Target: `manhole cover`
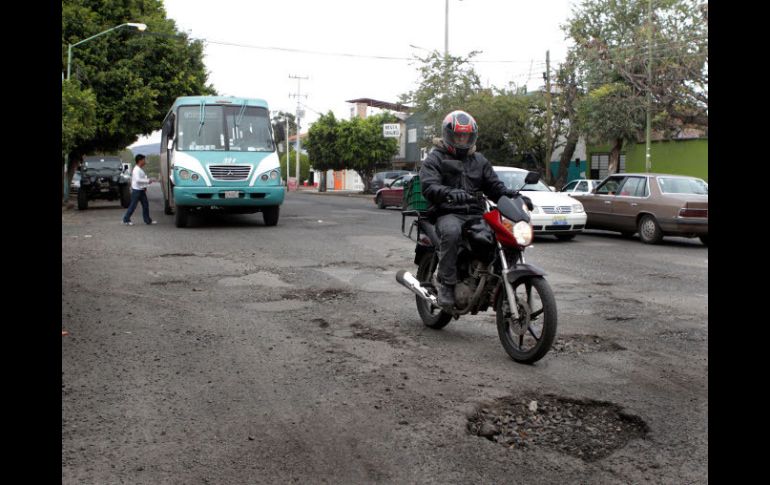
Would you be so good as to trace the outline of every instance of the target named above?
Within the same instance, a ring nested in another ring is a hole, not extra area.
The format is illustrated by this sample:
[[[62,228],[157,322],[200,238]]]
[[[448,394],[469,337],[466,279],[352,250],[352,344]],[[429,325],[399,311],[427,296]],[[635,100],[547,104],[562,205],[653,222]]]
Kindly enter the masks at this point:
[[[483,437],[509,448],[539,447],[552,449],[590,462],[604,458],[627,444],[630,440],[645,437],[649,429],[642,419],[622,412],[620,406],[612,403],[590,400],[579,400],[550,395],[532,395],[500,398],[494,401],[480,405],[468,419],[467,429],[471,434]]]

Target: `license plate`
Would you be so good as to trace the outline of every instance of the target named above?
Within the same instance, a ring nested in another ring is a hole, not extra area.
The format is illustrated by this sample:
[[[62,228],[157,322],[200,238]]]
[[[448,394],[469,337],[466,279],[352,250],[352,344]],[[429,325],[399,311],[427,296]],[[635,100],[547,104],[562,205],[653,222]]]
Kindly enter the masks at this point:
[[[553,224],[556,225],[567,225],[568,223],[566,216],[555,216],[553,219]]]
[[[227,200],[227,198],[239,198],[239,192],[237,191],[226,191],[224,192],[224,196]]]

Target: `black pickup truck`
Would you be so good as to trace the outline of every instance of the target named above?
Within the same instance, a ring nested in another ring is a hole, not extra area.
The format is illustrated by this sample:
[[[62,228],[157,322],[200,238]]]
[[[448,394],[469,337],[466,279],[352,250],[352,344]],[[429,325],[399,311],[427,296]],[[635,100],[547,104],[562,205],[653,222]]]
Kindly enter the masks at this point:
[[[131,186],[131,175],[125,167],[121,159],[116,156],[89,156],[84,158],[80,168],[81,178],[77,196],[78,210],[87,210],[89,200],[100,199],[111,200],[120,200],[121,206],[127,208],[130,202]]]

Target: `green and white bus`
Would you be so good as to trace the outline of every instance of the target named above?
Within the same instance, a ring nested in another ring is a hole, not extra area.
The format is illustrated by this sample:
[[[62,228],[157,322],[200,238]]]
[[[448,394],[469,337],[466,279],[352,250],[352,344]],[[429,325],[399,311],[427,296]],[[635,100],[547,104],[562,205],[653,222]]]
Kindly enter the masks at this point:
[[[244,214],[262,212],[265,225],[274,226],[278,223],[280,206],[284,201],[285,190],[281,183],[280,165],[274,142],[267,103],[261,99],[209,96],[187,96],[177,98],[165,118],[162,127],[160,154],[160,182],[163,192],[165,214],[174,214],[176,227],[186,227],[191,213],[210,210]]]

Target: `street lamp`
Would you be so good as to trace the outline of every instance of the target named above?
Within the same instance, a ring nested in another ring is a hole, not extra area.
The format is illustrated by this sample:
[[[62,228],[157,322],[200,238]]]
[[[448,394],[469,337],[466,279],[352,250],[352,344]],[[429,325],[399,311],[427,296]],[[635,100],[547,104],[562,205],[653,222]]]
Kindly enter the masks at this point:
[[[68,44],[67,74],[66,79],[70,79],[72,56],[72,48],[109,32],[124,27],[129,27],[138,29],[140,31],[146,30],[147,25],[143,23],[124,23],[106,30],[73,44]],[[64,165],[64,200],[67,201],[69,197],[68,168],[69,162],[68,158],[69,154],[67,154],[67,158]]]
[[[140,23],[124,23],[94,35],[85,39],[74,44],[68,44],[67,74],[66,79],[69,80],[70,76],[72,56],[72,48],[85,42],[107,33],[114,30],[124,27],[130,27],[138,29],[139,31],[143,31],[147,28],[146,24]]]

